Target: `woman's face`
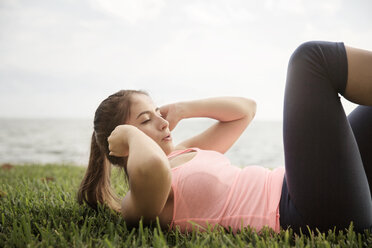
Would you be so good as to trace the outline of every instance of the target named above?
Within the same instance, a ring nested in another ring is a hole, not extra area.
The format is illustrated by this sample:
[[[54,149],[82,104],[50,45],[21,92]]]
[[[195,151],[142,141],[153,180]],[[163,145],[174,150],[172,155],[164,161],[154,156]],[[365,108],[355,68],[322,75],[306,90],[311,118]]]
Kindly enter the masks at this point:
[[[166,153],[164,154],[169,154],[174,148],[172,140],[171,133],[169,129],[169,124],[161,115],[159,108],[155,105],[150,97],[146,95],[142,94],[135,94],[131,96],[131,100],[130,115],[127,124],[135,126],[156,142],[162,149]]]

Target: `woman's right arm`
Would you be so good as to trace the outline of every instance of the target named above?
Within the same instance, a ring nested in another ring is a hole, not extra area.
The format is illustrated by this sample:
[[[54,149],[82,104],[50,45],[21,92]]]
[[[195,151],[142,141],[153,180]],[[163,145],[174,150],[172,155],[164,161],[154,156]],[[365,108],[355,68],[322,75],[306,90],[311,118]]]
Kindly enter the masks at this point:
[[[127,169],[129,180],[129,185],[130,189],[122,201],[122,214],[125,220],[136,225],[141,217],[146,221],[150,221],[155,219],[160,214],[164,207],[170,191],[171,185],[171,174],[169,162],[165,154],[158,144],[137,128],[130,125],[120,125],[113,131],[108,139],[109,145],[110,155],[117,156],[128,156]]]

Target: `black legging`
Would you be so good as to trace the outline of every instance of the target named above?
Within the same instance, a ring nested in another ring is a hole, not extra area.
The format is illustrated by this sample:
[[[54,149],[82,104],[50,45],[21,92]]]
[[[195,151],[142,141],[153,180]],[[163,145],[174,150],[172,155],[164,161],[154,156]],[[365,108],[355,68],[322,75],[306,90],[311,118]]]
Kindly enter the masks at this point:
[[[323,232],[335,227],[339,230],[347,228],[352,220],[356,231],[361,231],[372,227],[372,206],[370,190],[372,179],[372,106],[358,106],[347,118],[337,93],[345,94],[348,72],[346,51],[343,43],[321,42],[306,42],[296,49],[289,62],[285,92],[284,108],[283,129],[286,174],[284,180],[280,205],[280,223],[283,228],[292,227],[297,233],[301,227],[304,234],[307,230],[307,224],[313,231],[317,228]]]

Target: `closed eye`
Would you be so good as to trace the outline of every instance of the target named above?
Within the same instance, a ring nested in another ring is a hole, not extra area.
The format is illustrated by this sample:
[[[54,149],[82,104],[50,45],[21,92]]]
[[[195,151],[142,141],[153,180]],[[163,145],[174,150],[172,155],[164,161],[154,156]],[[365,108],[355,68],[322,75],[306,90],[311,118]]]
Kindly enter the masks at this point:
[[[147,123],[152,119],[148,119],[142,122],[140,123],[142,124],[146,124]]]

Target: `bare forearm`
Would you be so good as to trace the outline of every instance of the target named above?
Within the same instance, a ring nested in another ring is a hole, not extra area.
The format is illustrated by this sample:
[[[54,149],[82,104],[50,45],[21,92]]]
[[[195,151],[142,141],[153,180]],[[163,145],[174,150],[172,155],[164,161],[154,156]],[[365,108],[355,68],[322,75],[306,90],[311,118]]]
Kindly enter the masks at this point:
[[[224,122],[232,121],[246,117],[253,118],[256,112],[256,105],[255,101],[246,98],[238,97],[217,97],[215,98],[210,98],[198,100],[183,102],[178,103],[181,110],[180,114],[183,119],[187,118],[198,117],[206,117],[215,119]]]

